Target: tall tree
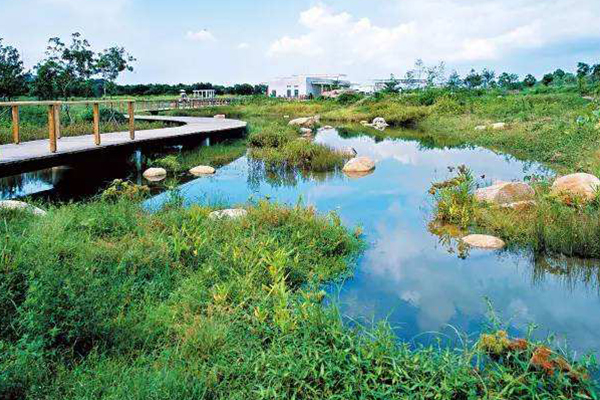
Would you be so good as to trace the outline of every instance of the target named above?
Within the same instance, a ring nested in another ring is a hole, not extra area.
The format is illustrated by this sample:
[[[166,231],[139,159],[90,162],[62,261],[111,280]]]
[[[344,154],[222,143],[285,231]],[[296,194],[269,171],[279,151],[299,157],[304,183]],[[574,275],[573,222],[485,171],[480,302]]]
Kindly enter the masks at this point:
[[[470,73],[466,76],[464,80],[464,84],[470,89],[472,89],[477,88],[481,86],[483,82],[483,80],[482,76],[473,69],[471,69]]]
[[[533,75],[529,74],[524,78],[523,83],[523,85],[527,87],[534,87],[537,82],[537,80]]]
[[[26,76],[23,63],[19,53],[13,46],[5,46],[1,43],[4,39],[0,38],[0,99],[8,100],[24,93],[26,85]]]
[[[519,79],[518,75],[510,73],[504,72],[499,76],[498,81],[499,86],[505,89],[509,90],[513,90],[518,88]]]
[[[104,50],[104,51],[99,54],[96,64],[96,70],[107,83],[114,86],[114,82],[123,71],[133,71],[132,62],[137,61],[134,57],[127,53],[124,48],[115,46]],[[104,88],[104,93],[106,96],[107,90],[107,86],[105,83]]]
[[[481,74],[482,82],[484,88],[487,88],[495,86],[495,72],[486,68],[484,68]]]
[[[450,75],[446,84],[448,86],[447,87],[455,89],[460,87],[464,84],[460,76],[456,70],[454,70]]]

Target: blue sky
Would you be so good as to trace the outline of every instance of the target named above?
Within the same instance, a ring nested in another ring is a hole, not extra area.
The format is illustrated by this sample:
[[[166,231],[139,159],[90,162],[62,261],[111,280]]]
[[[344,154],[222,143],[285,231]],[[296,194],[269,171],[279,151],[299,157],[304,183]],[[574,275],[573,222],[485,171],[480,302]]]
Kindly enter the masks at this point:
[[[119,80],[123,83],[163,82],[167,83],[209,81],[217,83],[262,82],[274,77],[298,73],[345,73],[356,83],[393,74],[401,76],[421,57],[428,65],[446,61],[448,71],[455,69],[464,74],[471,68],[489,67],[499,72],[506,71],[539,75],[556,68],[572,70],[578,61],[600,64],[600,0],[590,0],[315,0],[168,0],[0,0],[0,37],[22,51],[26,65],[31,66],[42,57],[47,39],[52,36],[66,37],[72,32],[79,31],[98,49],[118,44],[124,46],[138,59],[135,72],[126,74]]]

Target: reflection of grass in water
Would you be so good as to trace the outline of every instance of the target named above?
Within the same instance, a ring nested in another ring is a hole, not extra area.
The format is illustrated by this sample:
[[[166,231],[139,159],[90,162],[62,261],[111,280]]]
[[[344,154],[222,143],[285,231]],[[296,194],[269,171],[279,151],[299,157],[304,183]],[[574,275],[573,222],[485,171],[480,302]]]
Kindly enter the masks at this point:
[[[544,281],[548,274],[558,278],[569,290],[577,290],[582,284],[586,287],[600,292],[600,259],[585,259],[574,257],[568,257],[560,255],[536,255],[534,259],[533,280],[535,284],[540,284]]]
[[[182,153],[172,154],[159,158],[150,161],[149,165],[164,168],[168,171],[178,173],[184,172],[198,165],[207,165],[216,168],[226,165],[242,156],[246,153],[246,139],[236,139],[234,140],[227,140],[223,142],[209,146],[200,146],[195,149],[181,152]]]

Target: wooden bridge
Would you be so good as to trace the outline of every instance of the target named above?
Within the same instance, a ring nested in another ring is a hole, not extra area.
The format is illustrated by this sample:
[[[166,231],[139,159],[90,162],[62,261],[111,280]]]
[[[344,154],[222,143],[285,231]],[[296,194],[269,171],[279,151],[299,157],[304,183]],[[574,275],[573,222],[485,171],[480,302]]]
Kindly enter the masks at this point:
[[[0,103],[0,107],[10,107],[12,111],[12,128],[13,144],[0,145],[0,176],[5,176],[24,171],[56,165],[73,156],[119,147],[145,145],[152,142],[182,140],[198,134],[205,134],[223,133],[227,131],[245,130],[246,122],[231,119],[169,116],[136,115],[140,112],[152,113],[176,109],[192,109],[220,105],[230,104],[232,100],[208,99],[195,99],[183,102],[155,100],[145,101],[122,100],[60,102],[18,102]],[[60,109],[64,106],[75,106],[78,105],[91,106],[93,111],[92,134],[76,136],[61,137]],[[47,108],[47,117],[48,139],[21,142],[19,108],[29,106],[42,106]],[[129,130],[122,132],[100,133],[100,104],[127,114]],[[172,123],[177,126],[164,128],[138,131],[135,130],[135,120],[158,121]]]

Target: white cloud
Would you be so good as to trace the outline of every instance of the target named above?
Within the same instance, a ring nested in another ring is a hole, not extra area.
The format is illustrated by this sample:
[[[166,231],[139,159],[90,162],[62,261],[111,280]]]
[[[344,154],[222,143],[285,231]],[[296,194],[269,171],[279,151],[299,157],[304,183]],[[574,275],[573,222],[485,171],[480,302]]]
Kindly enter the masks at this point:
[[[387,25],[376,24],[368,18],[334,10],[321,3],[301,12],[298,23],[306,31],[297,36],[285,35],[272,42],[267,52],[267,56],[286,58],[293,64],[293,55],[318,61],[320,67],[330,70],[405,70],[411,67],[415,59],[422,58],[427,62],[447,61],[454,64],[464,64],[502,59],[520,50],[534,49],[575,40],[600,38],[600,24],[596,23],[600,15],[600,2],[585,0],[566,0],[547,2],[537,2],[525,0],[435,0],[403,1],[395,0],[388,20],[397,22]]]
[[[243,43],[238,44],[237,48],[240,50],[244,50],[249,48],[251,46],[247,43],[245,42],[241,42]]]
[[[215,36],[209,31],[205,29],[196,32],[190,31],[188,31],[186,37],[190,40],[201,42],[215,42],[216,40]]]

